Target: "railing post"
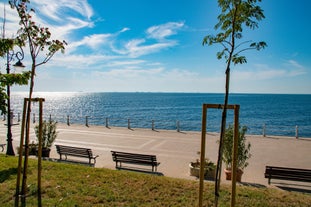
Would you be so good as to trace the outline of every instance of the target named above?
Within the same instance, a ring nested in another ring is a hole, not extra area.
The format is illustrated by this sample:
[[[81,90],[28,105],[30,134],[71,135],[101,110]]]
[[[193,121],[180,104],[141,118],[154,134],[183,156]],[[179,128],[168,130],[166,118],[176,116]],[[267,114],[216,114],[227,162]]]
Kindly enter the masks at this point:
[[[71,116],[67,115],[67,125],[70,126],[70,117]]]
[[[130,119],[128,117],[128,129],[131,129],[130,124]]]
[[[154,130],[154,120],[152,120],[152,130]]]
[[[88,116],[86,116],[85,119],[85,124],[88,128],[89,127],[88,122]]]
[[[20,122],[20,113],[18,113],[18,122]]]
[[[295,136],[297,140],[299,138],[298,133],[298,125],[296,125],[295,130]]]
[[[35,117],[35,113],[33,113],[33,123],[35,123],[36,122]]]
[[[177,132],[180,132],[180,122],[178,121],[176,122]]]
[[[109,127],[108,124],[109,126],[108,121],[108,117],[106,117],[106,123],[105,121],[106,128],[110,128]]]
[[[266,124],[264,122],[263,127],[263,137],[266,137]]]

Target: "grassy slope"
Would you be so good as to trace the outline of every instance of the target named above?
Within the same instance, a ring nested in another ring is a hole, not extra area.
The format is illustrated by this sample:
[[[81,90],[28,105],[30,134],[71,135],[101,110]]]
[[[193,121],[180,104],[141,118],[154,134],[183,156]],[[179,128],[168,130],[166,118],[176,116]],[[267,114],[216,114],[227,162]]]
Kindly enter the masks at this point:
[[[198,200],[198,182],[188,180],[168,178],[161,176],[150,175],[132,172],[121,171],[88,167],[79,165],[49,162],[43,161],[42,184],[42,198],[43,206],[134,206],[157,206],[161,207],[170,206],[175,206],[190,207],[197,206]],[[237,206],[253,206],[268,207],[310,206],[311,200],[311,194],[294,193],[264,188],[245,187],[239,186],[237,189]],[[1,206],[13,206],[16,181],[17,163],[17,157],[7,157],[1,153],[0,158],[0,200]],[[30,159],[29,166],[28,183],[29,195],[27,198],[27,206],[36,206],[37,170],[37,165],[36,160]],[[204,197],[204,206],[210,206],[213,204],[213,183],[206,183]],[[230,206],[230,186],[223,185],[221,189],[220,206]]]

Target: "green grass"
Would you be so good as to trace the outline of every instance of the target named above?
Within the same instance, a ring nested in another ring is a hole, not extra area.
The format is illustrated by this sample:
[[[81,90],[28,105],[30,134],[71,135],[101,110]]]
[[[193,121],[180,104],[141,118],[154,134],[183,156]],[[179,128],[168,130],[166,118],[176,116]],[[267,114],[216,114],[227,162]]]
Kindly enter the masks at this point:
[[[171,206],[192,207],[198,205],[198,189],[199,185],[197,181],[170,178],[162,176],[150,175],[141,173],[89,167],[80,165],[43,161],[42,182],[42,206],[105,206],[109,207],[114,206],[124,206],[129,207],[142,206],[146,207],[150,206],[166,207]],[[311,194],[306,194],[282,191],[268,188],[259,188],[242,186],[238,186],[237,191],[236,206],[280,207],[299,206],[311,206]],[[0,158],[0,200],[1,206],[13,206],[17,172],[17,157],[7,157],[1,153]],[[37,162],[34,158],[29,160],[28,187],[27,206],[37,206],[37,201],[36,193],[37,191]],[[204,189],[204,206],[212,206],[214,198],[213,194],[214,184],[206,181]],[[230,186],[222,185],[219,206],[230,206]]]

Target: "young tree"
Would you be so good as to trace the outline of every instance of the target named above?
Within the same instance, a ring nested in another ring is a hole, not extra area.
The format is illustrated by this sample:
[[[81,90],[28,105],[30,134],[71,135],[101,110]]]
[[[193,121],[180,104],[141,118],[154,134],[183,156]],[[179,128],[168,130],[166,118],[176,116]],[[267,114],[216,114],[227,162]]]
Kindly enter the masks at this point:
[[[53,57],[56,52],[60,51],[64,53],[66,42],[57,40],[51,40],[51,34],[48,28],[39,26],[32,20],[32,14],[36,11],[32,8],[28,8],[31,0],[13,0],[9,2],[12,9],[16,9],[18,15],[20,20],[19,22],[20,28],[18,32],[19,41],[24,43],[28,45],[29,50],[32,64],[31,65],[31,72],[29,94],[28,98],[29,102],[27,106],[25,128],[26,128],[25,135],[25,155],[23,171],[22,194],[25,195],[26,191],[27,170],[28,160],[29,131],[30,127],[31,103],[34,86],[34,79],[36,72],[37,67],[46,63]],[[22,196],[22,205],[25,205],[25,196]],[[40,53],[47,52],[43,55]],[[18,205],[16,201],[14,205]],[[18,197],[18,195],[15,196]]]
[[[222,118],[220,136],[220,141],[218,158],[217,169],[217,177],[215,186],[216,204],[219,194],[219,189],[221,172],[220,172],[222,161],[222,149],[224,136],[226,127],[226,123],[228,100],[229,94],[230,74],[231,62],[235,65],[247,63],[247,59],[242,53],[248,50],[260,50],[267,46],[265,42],[242,41],[243,37],[242,33],[244,28],[254,29],[258,28],[258,22],[264,18],[265,18],[263,11],[260,6],[257,5],[257,2],[261,2],[261,0],[218,0],[218,5],[221,9],[221,13],[218,17],[218,22],[215,26],[215,30],[221,30],[215,35],[206,35],[203,40],[203,45],[210,45],[219,44],[223,47],[217,54],[217,59],[225,59],[226,65],[225,76],[226,74],[225,89],[224,106],[222,114]]]

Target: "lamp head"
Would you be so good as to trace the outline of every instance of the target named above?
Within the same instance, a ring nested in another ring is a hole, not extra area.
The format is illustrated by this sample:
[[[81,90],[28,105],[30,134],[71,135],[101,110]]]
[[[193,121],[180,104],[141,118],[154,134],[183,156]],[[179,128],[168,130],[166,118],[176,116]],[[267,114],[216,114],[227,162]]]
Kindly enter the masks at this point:
[[[26,66],[19,60],[13,65],[15,69],[15,70],[21,72]]]

